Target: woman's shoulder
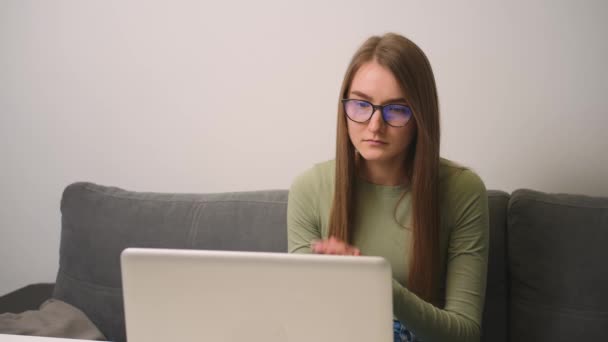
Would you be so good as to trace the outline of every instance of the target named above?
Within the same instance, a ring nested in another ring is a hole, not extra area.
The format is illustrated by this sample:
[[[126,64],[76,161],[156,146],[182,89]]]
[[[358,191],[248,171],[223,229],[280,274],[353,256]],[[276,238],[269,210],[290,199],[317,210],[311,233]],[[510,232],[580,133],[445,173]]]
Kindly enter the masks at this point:
[[[328,186],[333,184],[333,180],[335,176],[335,160],[330,160],[314,164],[313,166],[299,174],[293,181],[291,188],[309,189],[321,187],[322,188],[327,188]]]
[[[485,192],[485,186],[480,176],[469,167],[460,164],[454,161],[443,158],[440,159],[439,178],[440,186],[444,192],[453,193],[474,193]]]

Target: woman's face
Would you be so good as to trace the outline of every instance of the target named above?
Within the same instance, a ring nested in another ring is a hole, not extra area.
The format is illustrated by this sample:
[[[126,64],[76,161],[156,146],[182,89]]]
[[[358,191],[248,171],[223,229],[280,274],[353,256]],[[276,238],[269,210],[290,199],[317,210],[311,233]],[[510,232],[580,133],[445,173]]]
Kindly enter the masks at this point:
[[[376,110],[369,121],[360,123],[347,119],[347,126],[350,139],[355,148],[366,162],[382,164],[388,166],[401,167],[404,162],[407,149],[416,133],[416,125],[413,116],[404,127],[393,127],[384,122],[380,111]],[[348,98],[368,101],[375,105],[398,104],[406,104],[405,97],[396,79],[390,70],[373,61],[362,65],[355,74],[350,87]]]

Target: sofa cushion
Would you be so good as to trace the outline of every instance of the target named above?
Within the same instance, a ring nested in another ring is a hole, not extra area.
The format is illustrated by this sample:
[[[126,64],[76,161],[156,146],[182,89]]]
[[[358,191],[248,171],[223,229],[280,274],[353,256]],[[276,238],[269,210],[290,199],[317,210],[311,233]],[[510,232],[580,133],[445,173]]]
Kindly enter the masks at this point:
[[[62,224],[60,255],[60,266],[53,296],[83,310],[94,323],[110,340],[120,342],[125,341],[125,332],[120,270],[120,254],[126,247],[141,247],[286,252],[286,214],[287,190],[281,190],[214,194],[168,194],[135,192],[87,183],[75,183],[65,189],[61,202]]]
[[[106,338],[82,311],[67,303],[56,299],[49,299],[40,305],[39,310],[29,310],[19,313],[8,313],[0,314],[0,334],[37,336],[54,337],[87,340],[98,340],[105,341]]]
[[[39,308],[41,304],[51,297],[55,283],[39,283],[37,284],[31,284],[7,294],[0,297],[0,314],[8,312],[13,313],[18,313],[30,310],[35,310]]]
[[[550,194],[527,190],[518,190],[512,194],[509,205],[508,228],[508,256],[510,279],[510,340],[515,341],[608,341],[608,269],[604,263],[608,258],[608,198],[594,198],[585,196]]]
[[[487,284],[484,310],[482,324],[482,341],[487,342],[507,342],[507,295],[506,262],[506,229],[507,207],[509,200],[509,195],[503,191],[488,190],[488,200],[490,223],[490,242],[488,262]]]

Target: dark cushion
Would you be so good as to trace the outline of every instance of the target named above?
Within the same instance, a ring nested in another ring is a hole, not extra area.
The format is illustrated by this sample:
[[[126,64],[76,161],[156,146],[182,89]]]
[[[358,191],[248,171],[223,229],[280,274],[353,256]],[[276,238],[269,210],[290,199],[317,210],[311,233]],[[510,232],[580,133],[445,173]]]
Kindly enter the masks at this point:
[[[53,296],[82,310],[111,341],[125,342],[125,332],[120,270],[120,254],[126,247],[144,247],[286,252],[286,216],[287,190],[210,194],[175,194],[141,193],[87,183],[75,183],[65,189],[61,202],[62,222],[60,253],[60,266]]]
[[[550,194],[527,190],[518,190],[512,194],[509,205],[508,228],[508,255],[510,279],[510,341],[608,341],[608,269],[605,263],[608,258],[608,198],[596,198],[585,196]]]
[[[490,242],[487,279],[486,298],[482,322],[482,341],[487,342],[507,342],[507,301],[506,258],[506,229],[507,207],[509,200],[509,196],[506,192],[488,190],[488,200],[490,219]]]
[[[38,309],[42,303],[49,299],[52,295],[54,284],[50,283],[41,283],[37,284],[31,284],[0,297],[0,314],[8,312],[13,313],[20,313],[25,311]]]

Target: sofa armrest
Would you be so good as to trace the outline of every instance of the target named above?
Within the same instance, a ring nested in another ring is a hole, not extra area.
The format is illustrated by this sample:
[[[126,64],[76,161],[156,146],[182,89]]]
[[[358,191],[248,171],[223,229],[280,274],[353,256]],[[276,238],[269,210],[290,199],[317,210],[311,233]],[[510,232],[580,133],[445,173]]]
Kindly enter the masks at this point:
[[[38,310],[41,304],[52,296],[55,283],[41,283],[39,284],[31,284],[0,297],[0,314],[8,312],[15,313],[19,313],[30,310]]]

